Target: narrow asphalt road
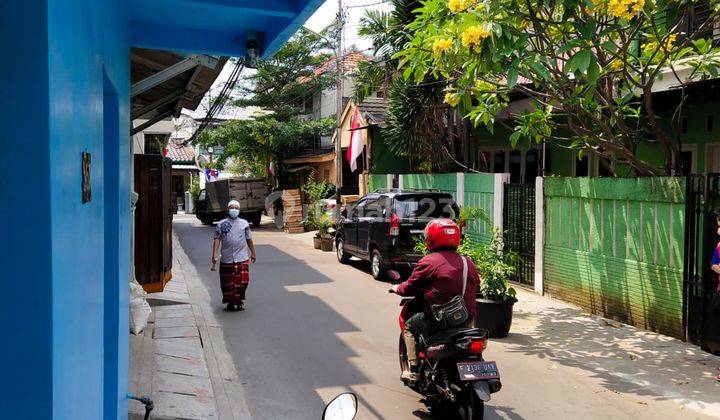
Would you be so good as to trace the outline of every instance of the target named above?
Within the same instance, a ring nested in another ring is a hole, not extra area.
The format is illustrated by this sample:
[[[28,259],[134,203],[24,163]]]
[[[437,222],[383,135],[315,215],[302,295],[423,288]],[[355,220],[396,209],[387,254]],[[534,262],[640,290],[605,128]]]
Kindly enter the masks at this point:
[[[218,274],[201,267],[209,267],[212,227],[200,225],[194,217],[177,217],[174,226],[182,247],[198,270],[216,305],[215,315],[223,327],[226,342],[242,381],[251,414],[258,419],[319,419],[327,399],[343,391],[352,391],[358,395],[362,406],[361,418],[393,419],[426,417],[418,395],[401,385],[396,357],[399,332],[396,319],[399,309],[397,297],[387,293],[388,284],[374,281],[360,261],[345,265],[338,264],[333,253],[323,253],[269,225],[252,230],[259,260],[251,267],[251,279],[244,312],[227,312],[222,305]]]
[[[234,361],[248,409],[254,419],[319,419],[327,401],[340,392],[351,391],[357,394],[361,405],[358,419],[400,419],[429,418],[419,396],[400,384],[397,359],[399,298],[387,293],[388,284],[373,280],[365,263],[354,261],[347,265],[338,264],[334,254],[313,250],[306,237],[278,232],[271,223],[252,231],[259,259],[252,269],[245,312],[226,312],[222,303],[217,272],[209,272],[211,239],[214,227],[202,226],[193,216],[176,216],[174,226],[182,247],[196,268],[211,296],[214,315],[223,329],[227,349]],[[606,353],[593,358],[589,340],[587,353],[569,352],[567,347],[554,348],[552,343],[535,342],[527,331],[536,324],[549,322],[530,313],[517,311],[512,335],[507,339],[490,341],[485,357],[498,362],[504,386],[486,407],[486,419],[546,419],[569,418],[597,419],[620,418],[682,419],[707,418],[688,410],[670,393],[655,392],[632,379],[609,374],[622,359],[609,343]],[[549,331],[558,328],[558,324],[550,322]],[[664,390],[667,384],[654,384]],[[565,353],[579,355],[562,358]],[[563,336],[561,343],[572,338]],[[531,293],[523,298],[533,300]]]

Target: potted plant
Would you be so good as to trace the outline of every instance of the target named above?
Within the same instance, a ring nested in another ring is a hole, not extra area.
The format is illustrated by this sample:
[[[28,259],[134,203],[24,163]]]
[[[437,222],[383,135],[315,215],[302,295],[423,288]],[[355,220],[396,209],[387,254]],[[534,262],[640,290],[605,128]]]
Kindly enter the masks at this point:
[[[313,231],[317,230],[313,238],[313,243],[314,249],[321,249],[321,237],[319,229],[318,223],[315,217],[310,215],[311,213],[309,211],[307,219],[302,221],[301,224],[305,229],[307,231]]]
[[[498,228],[494,228],[492,242],[488,245],[478,244],[466,238],[458,249],[459,253],[466,255],[472,259],[479,273],[481,280],[476,301],[477,315],[475,321],[475,327],[488,330],[490,338],[502,338],[508,336],[512,321],[513,307],[517,301],[515,289],[509,286],[508,280],[515,271],[515,263],[518,257],[516,253],[505,251],[502,231]]]
[[[491,338],[502,338],[508,336],[512,321],[513,305],[517,302],[515,289],[509,286],[508,280],[514,273],[518,257],[516,253],[504,250],[503,233],[500,228],[494,228],[491,243],[487,245],[476,242],[469,236],[465,235],[458,250],[459,254],[467,256],[472,259],[479,273],[481,280],[476,299],[477,316],[475,322],[475,327],[487,330]],[[461,227],[462,231],[466,233],[467,223],[472,220],[477,220],[490,224],[490,219],[482,209],[469,207],[463,207],[455,222]],[[422,237],[418,237],[415,248],[416,252],[426,255],[428,252]]]
[[[491,220],[487,214],[482,208],[467,206],[463,206],[455,219],[455,221],[460,228],[464,236],[467,232],[467,226],[469,221],[481,221],[489,225],[491,224]]]
[[[307,195],[308,207],[307,218],[302,223],[307,231],[319,230],[313,238],[313,243],[314,249],[322,249],[322,230],[320,224],[320,220],[324,212],[321,205],[321,201],[329,192],[333,185],[323,181],[319,182],[315,181],[315,173],[313,170],[305,183],[302,187],[302,191]]]
[[[318,234],[320,238],[321,246],[322,251],[327,252],[333,252],[333,235],[329,232],[332,227],[332,221],[329,215],[325,213],[320,217]]]

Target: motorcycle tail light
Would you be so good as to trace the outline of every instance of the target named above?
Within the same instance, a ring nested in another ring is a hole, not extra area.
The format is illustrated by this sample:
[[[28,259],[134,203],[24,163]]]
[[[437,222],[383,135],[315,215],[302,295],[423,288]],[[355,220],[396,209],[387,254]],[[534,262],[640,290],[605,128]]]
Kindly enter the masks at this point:
[[[468,354],[472,354],[477,355],[482,354],[482,353],[486,347],[486,341],[484,340],[472,340],[469,344],[467,350]]]
[[[396,213],[392,212],[390,218],[390,223],[388,232],[388,236],[399,236],[400,232],[400,220]]]

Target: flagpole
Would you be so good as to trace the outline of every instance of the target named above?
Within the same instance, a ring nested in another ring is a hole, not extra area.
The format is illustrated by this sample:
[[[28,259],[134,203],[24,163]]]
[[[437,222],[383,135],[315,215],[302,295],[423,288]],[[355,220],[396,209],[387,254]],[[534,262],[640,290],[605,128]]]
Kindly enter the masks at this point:
[[[342,43],[344,23],[343,8],[342,0],[338,0],[338,13],[337,18],[338,20],[336,54],[337,91],[337,121],[335,146],[336,190],[335,196],[336,200],[335,213],[335,220],[339,222],[341,214],[341,188],[343,184],[342,173],[343,164],[342,159],[342,121],[341,121],[343,110],[343,80],[342,57],[343,53],[342,48]]]

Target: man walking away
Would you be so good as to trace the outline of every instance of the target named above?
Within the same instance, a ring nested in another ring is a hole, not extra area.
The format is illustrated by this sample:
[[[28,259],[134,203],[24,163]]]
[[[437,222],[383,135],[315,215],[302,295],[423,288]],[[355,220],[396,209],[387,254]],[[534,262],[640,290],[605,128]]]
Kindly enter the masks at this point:
[[[250,231],[249,222],[239,217],[239,201],[231,200],[227,207],[229,217],[219,222],[215,229],[211,260],[213,271],[217,262],[217,254],[220,249],[220,280],[223,297],[222,302],[227,304],[227,310],[244,310],[245,292],[249,283],[249,264],[256,262],[256,254]]]

